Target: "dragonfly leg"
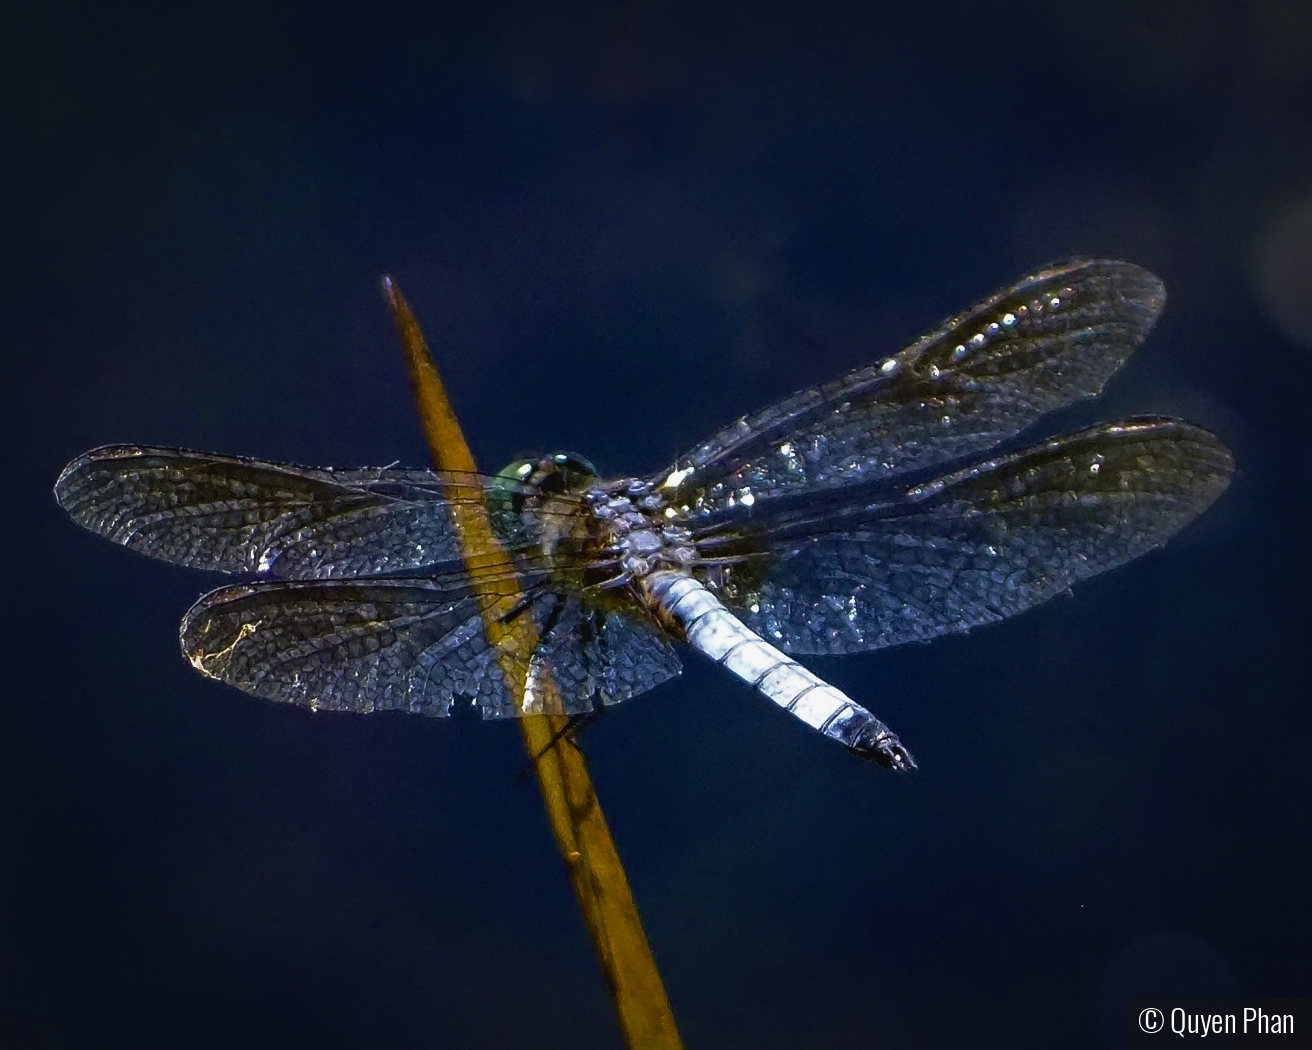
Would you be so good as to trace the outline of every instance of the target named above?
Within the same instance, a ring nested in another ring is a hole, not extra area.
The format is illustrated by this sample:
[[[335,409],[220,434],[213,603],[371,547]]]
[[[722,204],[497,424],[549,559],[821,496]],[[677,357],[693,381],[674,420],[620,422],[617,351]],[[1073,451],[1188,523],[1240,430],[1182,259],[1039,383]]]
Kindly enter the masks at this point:
[[[569,715],[565,725],[555,732],[544,747],[534,756],[533,760],[523,766],[516,775],[517,780],[526,780],[533,771],[534,764],[554,748],[563,742],[573,747],[586,757],[577,740],[578,733],[599,719],[604,709],[604,704],[598,703],[593,710]]]
[[[632,578],[632,574],[626,570],[617,575],[597,583],[588,585],[585,589],[585,593],[594,593],[606,590],[611,590],[628,584]]]

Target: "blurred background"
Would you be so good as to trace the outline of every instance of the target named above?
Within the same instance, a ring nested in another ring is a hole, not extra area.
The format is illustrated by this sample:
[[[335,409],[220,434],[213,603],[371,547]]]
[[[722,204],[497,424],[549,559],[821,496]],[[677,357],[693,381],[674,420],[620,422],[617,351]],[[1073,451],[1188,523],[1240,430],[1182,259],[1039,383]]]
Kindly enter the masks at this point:
[[[201,680],[177,654],[177,618],[214,579],[132,556],[74,528],[49,495],[61,466],[84,449],[114,441],[178,445],[322,465],[425,464],[425,449],[377,279],[394,274],[423,322],[476,455],[492,471],[522,453],[575,448],[612,474],[652,472],[738,414],[886,355],[958,309],[1049,260],[1077,253],[1127,258],[1159,272],[1171,296],[1160,326],[1099,403],[1074,410],[1064,424],[1145,411],[1180,414],[1223,435],[1239,461],[1231,491],[1169,547],[1012,622],[934,644],[812,665],[894,725],[922,764],[915,778],[882,776],[691,657],[682,680],[612,711],[583,742],[690,1048],[1119,1046],[1120,998],[1133,993],[1307,995],[1310,975],[1308,642],[1309,392],[1312,375],[1312,8],[1298,0],[923,0],[910,4],[390,4],[342,12],[292,0],[123,7],[51,0],[0,12],[0,241],[5,679],[0,695],[0,1043],[7,1047],[619,1047],[618,1028],[533,786],[514,781],[525,756],[513,726],[392,716],[309,716]]]

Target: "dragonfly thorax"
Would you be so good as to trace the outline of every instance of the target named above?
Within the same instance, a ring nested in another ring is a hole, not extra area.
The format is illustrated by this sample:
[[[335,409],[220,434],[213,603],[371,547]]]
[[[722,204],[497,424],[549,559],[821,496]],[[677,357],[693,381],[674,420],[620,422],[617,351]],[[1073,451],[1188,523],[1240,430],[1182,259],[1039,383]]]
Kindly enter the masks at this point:
[[[620,580],[629,581],[659,570],[687,571],[697,560],[697,552],[689,530],[673,522],[665,513],[667,504],[662,496],[653,492],[651,484],[639,479],[625,479],[590,489],[588,494],[601,545],[614,553],[621,570]]]

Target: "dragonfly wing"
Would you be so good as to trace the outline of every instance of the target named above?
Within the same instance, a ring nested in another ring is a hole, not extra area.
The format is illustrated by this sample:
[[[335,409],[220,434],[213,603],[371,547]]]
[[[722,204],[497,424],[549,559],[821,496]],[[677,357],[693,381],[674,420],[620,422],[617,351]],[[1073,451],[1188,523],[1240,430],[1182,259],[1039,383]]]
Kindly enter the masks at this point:
[[[724,570],[718,582],[722,598],[751,629],[788,652],[799,654],[843,654],[920,640],[1006,619],[1067,590],[1075,582],[1123,564],[1160,545],[1206,509],[1226,487],[1234,468],[1230,452],[1212,434],[1174,419],[1141,418],[1100,425],[974,465],[869,504],[853,503],[818,515],[798,510],[761,525],[746,541],[768,553],[757,568],[751,558]]]
[[[613,704],[647,691],[681,673],[681,664],[670,639],[652,623],[591,605],[572,592],[548,590],[535,595],[525,611],[531,617],[540,640],[527,669],[526,708],[537,710],[536,703],[552,693],[540,683],[548,676],[564,708],[550,713],[578,714],[593,710],[596,703]],[[507,696],[501,704],[483,703],[484,718],[514,717],[522,712]]]
[[[1045,269],[996,294],[885,361],[798,394],[756,414],[745,417],[693,451],[664,484],[693,508],[707,512],[723,508],[748,489],[756,500],[801,489],[884,479],[951,461],[1008,440],[1047,412],[1097,394],[1151,329],[1165,301],[1161,280],[1137,266],[1117,261],[1077,260]]]
[[[55,487],[57,501],[81,526],[141,553],[179,565],[232,573],[258,573],[286,579],[328,579],[402,571],[459,560],[465,552],[451,515],[453,503],[484,504],[489,481],[475,475],[442,476],[430,472],[386,469],[342,471],[308,468],[178,449],[112,445],[83,454],[65,469]]]
[[[557,592],[546,577],[484,574],[481,583],[508,583],[505,595],[489,604],[486,615],[505,625],[527,615],[537,629],[538,644],[525,653],[515,631],[496,645],[489,641],[483,602],[464,573],[427,578],[256,583],[222,588],[203,596],[182,620],[181,643],[185,655],[200,671],[254,695],[318,709],[369,712],[394,709],[436,716],[447,715],[457,695],[480,705],[485,717],[503,717],[521,713],[507,681],[526,681],[525,706],[530,712],[575,713],[591,710],[595,697],[610,704],[644,691],[679,673],[679,663],[668,641],[655,628],[592,610],[573,595]],[[548,674],[561,703],[544,706]]]

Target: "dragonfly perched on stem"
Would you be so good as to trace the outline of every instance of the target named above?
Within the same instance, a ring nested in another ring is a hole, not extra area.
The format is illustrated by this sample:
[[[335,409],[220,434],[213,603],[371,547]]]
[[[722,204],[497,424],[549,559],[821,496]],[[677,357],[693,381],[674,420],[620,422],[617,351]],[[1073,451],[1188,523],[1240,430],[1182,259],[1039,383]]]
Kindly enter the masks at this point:
[[[202,596],[181,621],[181,648],[197,670],[255,695],[318,709],[448,714],[456,697],[468,697],[490,718],[536,713],[575,715],[643,693],[680,673],[675,640],[699,650],[810,726],[887,769],[914,769],[911,753],[873,713],[799,664],[792,656],[849,654],[966,630],[1013,616],[1163,544],[1220,496],[1234,471],[1231,453],[1213,434],[1177,419],[1149,416],[1121,419],[1017,447],[1016,438],[1046,414],[1098,393],[1151,329],[1165,301],[1161,281],[1139,267],[1119,261],[1077,260],[1048,267],[987,299],[891,357],[738,420],[656,476],[603,479],[585,458],[565,452],[513,463],[495,476],[398,469],[320,469],[169,448],[109,445],[74,459],[56,482],[56,499],[79,524],[134,550],[172,563],[246,577]],[[485,507],[493,528],[487,551],[472,549],[457,525],[461,503]],[[528,616],[533,631],[488,633],[487,622],[507,624]],[[522,697],[507,682],[506,666],[521,669]]]

